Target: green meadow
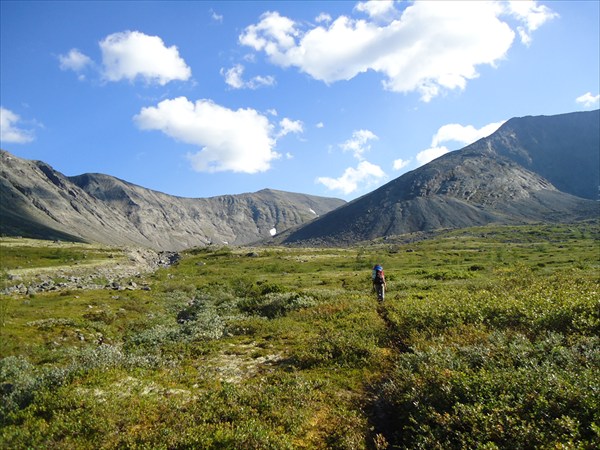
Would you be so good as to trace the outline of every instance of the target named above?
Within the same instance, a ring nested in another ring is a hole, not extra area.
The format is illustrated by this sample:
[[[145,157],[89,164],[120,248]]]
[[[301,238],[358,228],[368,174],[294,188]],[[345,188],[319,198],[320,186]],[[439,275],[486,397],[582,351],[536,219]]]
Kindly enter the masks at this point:
[[[381,449],[412,448],[435,449],[591,449],[600,447],[600,222],[596,221],[576,224],[478,227],[419,237],[401,236],[346,248],[247,247],[196,248],[185,252],[175,265],[127,280],[149,289],[58,289],[53,291],[0,296],[0,415],[2,448],[21,449]],[[57,249],[45,242],[1,239],[2,289],[15,283],[13,273],[32,273],[88,264],[117,264],[121,257],[112,249],[78,243]],[[370,271],[375,262],[384,265],[388,287],[385,301],[380,304],[371,290]]]

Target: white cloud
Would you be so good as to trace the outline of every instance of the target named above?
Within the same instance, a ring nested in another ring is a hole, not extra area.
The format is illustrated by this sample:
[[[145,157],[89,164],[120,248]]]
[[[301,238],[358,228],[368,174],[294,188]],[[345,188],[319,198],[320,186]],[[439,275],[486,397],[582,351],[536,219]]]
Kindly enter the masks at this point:
[[[25,143],[32,142],[34,139],[33,131],[19,128],[19,124],[21,120],[20,116],[9,110],[3,107],[0,107],[0,141],[10,143],[22,144]]]
[[[222,14],[220,14],[216,13],[212,8],[208,11],[211,13],[211,18],[214,22],[221,23],[223,22],[223,18],[224,18]]]
[[[93,61],[89,57],[82,53],[77,49],[74,48],[69,51],[67,55],[59,55],[59,66],[61,70],[71,70],[76,72],[80,72],[84,70],[88,65],[93,65]]]
[[[438,2],[424,1],[409,3],[401,14],[393,8],[393,2],[372,1],[358,4],[356,9],[370,14],[368,19],[357,19],[341,16],[331,22],[321,21],[307,29],[305,23],[298,23],[275,12],[268,12],[262,15],[259,22],[244,29],[239,38],[241,44],[264,53],[273,64],[283,67],[295,67],[314,78],[327,83],[351,79],[363,72],[374,71],[383,75],[383,88],[396,92],[418,92],[426,102],[448,90],[464,89],[468,80],[478,77],[477,66],[484,65],[494,66],[505,57],[515,38],[515,32],[501,16],[509,16],[525,23],[526,32],[530,33],[555,14],[546,7],[539,6],[534,2],[527,2],[526,7],[517,5],[510,9],[497,2],[482,2],[450,1]],[[393,12],[400,17],[380,24],[374,19]]]
[[[324,123],[322,122],[320,122],[316,124],[316,127],[320,129],[320,128],[324,128]]]
[[[451,151],[445,146],[439,144],[450,142],[455,142],[462,146],[470,144],[482,138],[490,135],[496,131],[505,121],[501,121],[488,124],[478,129],[471,125],[447,124],[439,128],[432,138],[431,147],[420,152],[415,156],[419,166],[423,165]]]
[[[246,87],[252,89],[256,89],[263,86],[272,86],[276,84],[274,77],[269,75],[263,76],[257,75],[251,79],[246,83]]]
[[[247,81],[244,81],[242,76],[245,69],[241,64],[237,64],[228,70],[222,68],[220,72],[225,78],[225,82],[231,87],[235,89],[241,89],[245,88],[252,89],[256,89],[263,86],[271,86],[275,84],[275,79],[271,76],[256,76]]]
[[[360,2],[354,7],[357,11],[365,13],[374,19],[384,20],[388,20],[398,14],[394,6],[394,0],[371,0],[364,2]]]
[[[500,121],[502,122],[491,123],[481,128],[477,129],[471,125],[464,126],[459,124],[447,124],[439,128],[432,140],[432,146],[435,147],[444,142],[454,141],[455,142],[466,145],[474,142],[481,138],[489,136],[497,130],[505,121]]]
[[[315,20],[318,23],[327,23],[331,22],[332,18],[329,14],[325,13],[320,13],[319,16],[316,17]]]
[[[363,189],[374,185],[386,178],[386,175],[380,167],[366,161],[360,161],[356,168],[349,167],[344,171],[343,175],[338,178],[320,177],[315,181],[324,185],[330,190],[340,191],[344,194],[350,194],[360,189]]]
[[[590,93],[592,92],[588,92],[577,98],[576,99],[577,103],[589,108],[596,106],[600,103],[600,95],[595,96]]]
[[[352,151],[355,158],[362,161],[364,153],[370,150],[370,145],[367,143],[371,140],[375,140],[379,138],[369,130],[359,130],[353,131],[352,138],[339,145],[345,151]]]
[[[132,81],[139,77],[150,83],[156,83],[164,85],[173,80],[188,80],[191,76],[191,70],[180,56],[176,46],[166,47],[161,38],[157,36],[151,36],[135,31],[126,31],[109,35],[99,43],[102,53],[104,76],[108,81],[119,81],[125,79]]]
[[[449,152],[448,148],[443,146],[439,147],[434,147],[424,150],[420,152],[415,156],[419,166],[421,166]]]
[[[508,9],[509,13],[525,24],[522,26],[517,27],[521,40],[524,44],[529,45],[531,41],[531,32],[535,31],[546,22],[554,18],[558,17],[558,15],[545,5],[538,5],[536,1],[530,0],[512,0],[508,2]]]
[[[269,169],[271,161],[280,157],[274,150],[275,141],[271,136],[273,126],[265,116],[250,108],[234,110],[218,105],[209,100],[200,100],[193,102],[184,97],[161,101],[156,107],[143,108],[133,119],[142,130],[158,130],[179,141],[201,147],[200,151],[186,155],[195,171],[208,172],[228,171],[248,173],[262,172]]]
[[[220,70],[221,75],[225,77],[225,82],[231,87],[235,89],[239,89],[243,88],[245,84],[242,79],[242,75],[244,70],[243,66],[237,63],[237,65],[225,71],[222,67],[221,72]]]
[[[243,34],[239,36],[240,43],[252,47],[256,50],[263,50],[269,55],[276,60],[279,53],[295,47],[296,43],[295,39],[298,33],[292,20],[282,16],[277,12],[266,12],[261,17],[261,21],[256,25],[251,25],[245,29]],[[281,65],[286,65],[282,59]]]
[[[412,160],[409,160],[397,159],[393,161],[393,169],[396,170],[400,170],[409,165],[411,161]]]
[[[290,133],[303,133],[303,123],[299,120],[293,121],[288,118],[284,118],[279,122],[280,130],[277,136],[279,138],[284,136]]]

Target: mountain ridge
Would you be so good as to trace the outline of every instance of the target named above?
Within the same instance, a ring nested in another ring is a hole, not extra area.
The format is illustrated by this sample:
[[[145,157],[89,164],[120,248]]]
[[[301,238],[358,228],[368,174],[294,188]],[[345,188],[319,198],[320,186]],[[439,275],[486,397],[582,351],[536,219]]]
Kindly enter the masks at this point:
[[[568,113],[556,116],[530,116],[510,119],[493,134],[461,149],[446,154],[333,211],[317,220],[286,232],[273,239],[273,243],[302,245],[343,245],[393,235],[447,228],[457,228],[492,223],[515,224],[531,222],[566,221],[598,217],[599,203],[595,201],[600,177],[600,110],[589,112]],[[565,155],[578,155],[565,163],[557,164],[548,155]],[[553,183],[561,184],[564,191],[558,189]],[[579,197],[575,194],[585,195],[589,198]]]
[[[559,190],[580,197],[595,200],[599,200],[600,172],[600,144],[599,140],[600,110],[577,112],[554,115],[528,116],[508,120],[493,134],[465,147],[473,149],[490,149],[498,155],[507,157],[525,168],[534,172],[549,180]],[[585,151],[595,147],[596,151]]]
[[[93,241],[114,245],[136,245],[162,250],[180,250],[185,248],[215,244],[244,245],[270,236],[272,230],[283,230],[319,216],[345,203],[342,199],[313,196],[267,189],[252,193],[201,198],[178,197],[142,187],[105,174],[89,174],[67,177],[41,161],[31,161],[19,158],[1,150],[0,191],[3,200],[0,204],[0,230],[2,234],[72,240]]]
[[[599,217],[598,187],[600,183],[600,110],[547,116],[529,116],[507,120],[496,132],[461,149],[446,154],[389,182],[374,191],[348,203],[339,199],[266,189],[251,193],[200,198],[178,197],[142,187],[109,175],[91,173],[68,177],[41,161],[28,161],[1,150],[0,185],[0,230],[2,234],[100,242],[106,244],[144,246],[159,250],[179,250],[195,246],[262,243],[303,245],[344,245],[398,234],[482,225],[492,223],[511,224],[570,221]]]

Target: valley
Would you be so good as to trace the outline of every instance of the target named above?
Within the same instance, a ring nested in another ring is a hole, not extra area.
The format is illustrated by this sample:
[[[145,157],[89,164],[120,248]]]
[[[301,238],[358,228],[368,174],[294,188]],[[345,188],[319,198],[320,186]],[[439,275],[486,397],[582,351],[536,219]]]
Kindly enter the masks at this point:
[[[109,282],[21,293],[6,290],[16,282],[39,284],[39,275],[59,286],[67,269],[84,279],[87,260],[118,270],[132,260],[132,249],[84,244],[60,244],[46,241],[2,239],[2,273],[1,331],[2,441],[11,448],[350,448],[496,448],[553,447],[594,448],[600,441],[597,427],[600,396],[599,360],[600,222],[594,220],[574,223],[509,226],[495,225],[392,236],[345,248],[209,246],[184,250],[177,261],[145,271],[123,272],[117,289]],[[386,301],[379,304],[370,289],[370,268],[377,262],[384,266],[389,287]]]
[[[109,175],[90,173],[68,177],[41,161],[28,161],[0,149],[0,235],[121,246],[145,247],[157,251],[175,252],[195,247],[286,244],[308,247],[329,247],[355,245],[360,242],[397,235],[495,224],[514,225],[533,223],[566,223],[599,217],[598,189],[600,178],[600,110],[545,116],[529,116],[510,119],[493,134],[461,149],[450,152],[387,183],[371,192],[349,202],[340,199],[267,189],[256,192],[207,198],[181,198],[141,187]]]

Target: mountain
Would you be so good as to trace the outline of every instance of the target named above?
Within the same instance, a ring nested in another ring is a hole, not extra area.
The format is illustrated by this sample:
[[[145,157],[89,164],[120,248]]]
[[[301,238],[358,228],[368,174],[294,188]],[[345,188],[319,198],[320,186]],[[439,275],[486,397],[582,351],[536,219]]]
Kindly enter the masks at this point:
[[[579,112],[550,116],[532,116],[510,119],[492,135],[467,147],[473,149],[488,149],[492,152],[510,159],[549,180],[558,190],[587,199],[598,200],[600,183],[600,110],[588,112]]]
[[[552,116],[514,118],[508,121],[493,134],[457,151],[451,152],[413,171],[407,173],[376,190],[333,211],[318,219],[278,236],[275,241],[281,243],[311,245],[343,245],[386,236],[448,228],[457,228],[495,223],[515,224],[519,223],[568,221],[599,217],[598,189],[600,177],[600,116],[597,110]]]
[[[268,237],[272,234],[311,220],[344,204],[343,200],[266,189],[255,193],[192,199],[172,196],[138,186],[107,175],[87,174],[68,178],[44,162],[24,160],[0,149],[0,232],[4,235],[16,235],[43,238],[99,242],[111,245],[137,245],[162,250],[179,250],[195,246],[222,244],[243,245]]]

